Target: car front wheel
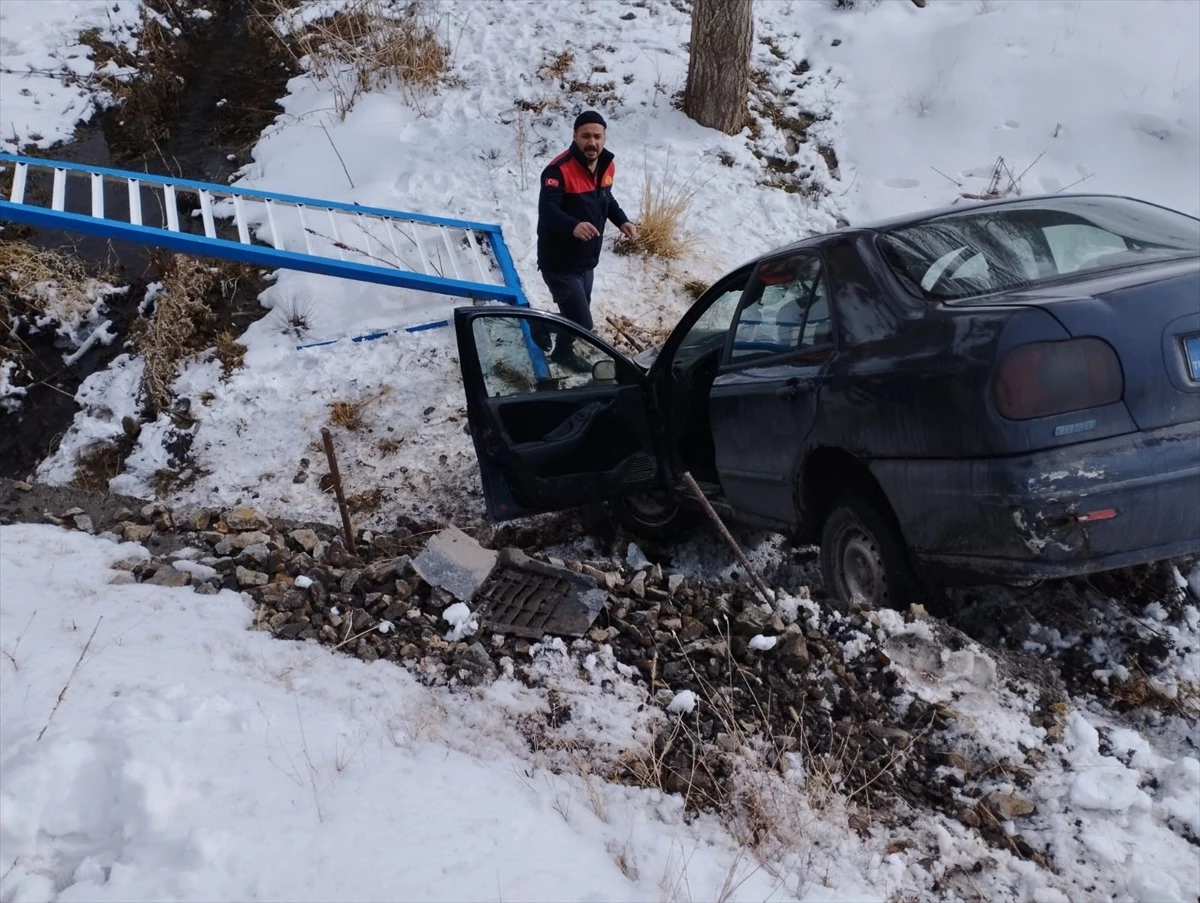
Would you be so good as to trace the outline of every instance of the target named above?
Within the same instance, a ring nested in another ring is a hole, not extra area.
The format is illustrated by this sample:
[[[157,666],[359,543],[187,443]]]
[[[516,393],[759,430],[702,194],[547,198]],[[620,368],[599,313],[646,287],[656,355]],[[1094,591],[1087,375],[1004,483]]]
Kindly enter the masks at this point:
[[[824,524],[821,542],[821,565],[828,596],[843,607],[862,605],[869,607],[902,607],[918,600],[917,583],[913,575],[904,543],[890,520],[868,501],[858,496],[844,496],[834,503]]]
[[[649,539],[661,540],[680,536],[694,521],[694,513],[683,508],[677,500],[662,492],[645,492],[622,497],[608,503],[608,510],[615,521],[636,534]]]

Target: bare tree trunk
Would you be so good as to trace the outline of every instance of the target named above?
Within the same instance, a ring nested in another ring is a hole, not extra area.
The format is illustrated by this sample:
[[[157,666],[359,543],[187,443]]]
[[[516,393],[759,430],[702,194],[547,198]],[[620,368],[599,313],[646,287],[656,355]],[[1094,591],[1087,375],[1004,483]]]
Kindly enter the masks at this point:
[[[753,30],[752,0],[693,0],[688,77],[684,97],[684,112],[704,126],[715,128],[727,134],[735,134],[747,124],[749,77]]]

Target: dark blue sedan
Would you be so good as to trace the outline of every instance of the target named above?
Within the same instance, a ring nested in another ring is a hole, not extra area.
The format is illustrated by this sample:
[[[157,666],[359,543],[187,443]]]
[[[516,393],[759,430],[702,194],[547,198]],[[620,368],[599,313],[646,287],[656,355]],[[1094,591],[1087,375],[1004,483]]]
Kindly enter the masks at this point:
[[[556,316],[508,307],[460,308],[455,322],[468,410],[490,516],[497,521],[602,501],[632,529],[660,534],[677,524],[695,502],[683,478],[690,473],[714,507],[729,517],[819,544],[827,590],[834,599],[891,605],[921,598],[923,584],[1019,581],[1081,574],[1200,552],[1200,219],[1126,197],[1060,196],[991,202],[841,230],[769,252],[727,274],[701,296],[661,346],[631,361],[598,337]],[[546,331],[590,362],[591,372],[566,371],[544,352]]]

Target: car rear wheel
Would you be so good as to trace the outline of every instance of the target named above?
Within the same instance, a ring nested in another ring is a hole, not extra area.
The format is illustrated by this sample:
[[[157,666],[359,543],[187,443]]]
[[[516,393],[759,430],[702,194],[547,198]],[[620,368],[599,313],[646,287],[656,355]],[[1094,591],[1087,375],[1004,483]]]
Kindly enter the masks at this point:
[[[821,542],[821,566],[828,596],[842,607],[861,605],[869,607],[902,607],[918,600],[918,583],[913,575],[905,546],[890,518],[879,512],[873,504],[858,496],[844,496],[834,503],[824,524]]]

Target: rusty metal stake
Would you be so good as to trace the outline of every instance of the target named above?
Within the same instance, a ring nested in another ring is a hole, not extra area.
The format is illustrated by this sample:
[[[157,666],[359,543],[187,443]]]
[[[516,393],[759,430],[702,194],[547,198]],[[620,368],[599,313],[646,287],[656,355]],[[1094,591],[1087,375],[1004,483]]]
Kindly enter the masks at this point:
[[[356,548],[354,534],[344,496],[342,483],[336,458],[331,434],[328,428],[323,427],[321,431],[325,451],[330,468],[331,478],[341,516],[343,528],[346,539],[348,552],[354,555]]]
[[[682,478],[696,498],[700,503],[709,517],[717,527],[719,532],[733,551],[736,557],[748,574],[764,601],[770,604],[774,601],[774,594],[770,591],[761,578],[752,568],[745,554],[704,495],[701,489],[689,472],[683,472]]]

